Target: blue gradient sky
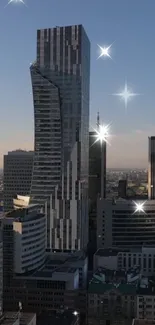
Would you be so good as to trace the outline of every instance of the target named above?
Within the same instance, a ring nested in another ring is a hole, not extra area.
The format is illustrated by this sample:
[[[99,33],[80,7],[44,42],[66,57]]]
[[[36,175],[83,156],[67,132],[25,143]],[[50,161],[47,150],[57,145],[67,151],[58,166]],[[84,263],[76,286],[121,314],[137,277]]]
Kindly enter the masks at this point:
[[[36,56],[36,29],[41,28],[48,28],[57,25],[83,24],[91,42],[91,99],[90,106],[91,112],[90,121],[91,125],[95,124],[97,111],[99,111],[103,121],[107,123],[112,122],[112,132],[115,136],[111,138],[111,145],[108,149],[108,167],[146,167],[148,156],[148,135],[155,135],[155,17],[155,0],[43,0],[25,0],[28,7],[13,4],[4,9],[8,0],[0,0],[0,108],[1,112],[0,121],[0,166],[1,168],[4,152],[18,148],[33,149],[33,110],[29,66]],[[124,85],[126,79],[134,92],[143,94],[130,102],[126,112],[122,102],[116,97],[109,95],[120,90]],[[112,50],[113,60],[97,60],[97,44],[108,45],[114,42]]]

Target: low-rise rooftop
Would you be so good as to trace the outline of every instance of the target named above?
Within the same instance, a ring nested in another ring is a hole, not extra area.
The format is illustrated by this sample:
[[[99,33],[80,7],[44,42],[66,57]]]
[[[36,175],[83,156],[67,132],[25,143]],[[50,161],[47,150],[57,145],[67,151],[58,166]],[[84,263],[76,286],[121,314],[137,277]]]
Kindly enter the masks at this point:
[[[110,248],[106,249],[98,249],[95,254],[97,256],[104,257],[113,256],[117,256],[120,251],[120,249],[114,248]]]
[[[140,272],[139,268],[136,267],[131,269],[127,272],[123,269],[118,271],[111,270],[104,268],[100,267],[93,275],[88,287],[88,292],[91,293],[103,293],[109,290],[116,289],[125,294],[136,294],[137,287],[140,279]]]

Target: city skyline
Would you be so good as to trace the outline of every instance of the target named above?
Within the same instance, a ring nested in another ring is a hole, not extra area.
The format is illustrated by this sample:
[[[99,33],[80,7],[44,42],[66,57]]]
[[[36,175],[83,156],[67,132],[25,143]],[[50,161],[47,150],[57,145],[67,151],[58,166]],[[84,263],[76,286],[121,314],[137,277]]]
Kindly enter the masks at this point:
[[[46,5],[39,0],[31,2],[29,0],[25,1],[27,7],[20,5],[10,5],[3,11],[7,1],[3,0],[0,5],[3,13],[0,22],[1,29],[0,36],[3,50],[0,54],[1,62],[1,89],[2,93],[0,102],[2,123],[0,130],[1,141],[0,146],[0,168],[2,164],[3,156],[7,151],[19,148],[33,150],[33,109],[32,92],[29,73],[29,66],[35,56],[34,44],[36,36],[36,29],[56,25],[83,24],[91,43],[91,111],[90,126],[95,126],[97,111],[99,111],[102,119],[106,124],[112,122],[112,132],[114,136],[111,140],[111,145],[107,149],[107,167],[148,167],[148,137],[154,135],[155,129],[153,121],[155,117],[154,106],[154,90],[155,78],[152,67],[154,60],[155,47],[152,41],[152,31],[154,27],[153,15],[155,4],[153,0],[149,2],[149,7],[146,1],[130,1],[118,0],[117,4],[113,1],[99,1],[97,6],[87,1],[80,1],[72,8],[72,0],[67,0],[64,5],[59,1],[46,1]],[[126,79],[133,92],[143,94],[135,98],[130,102],[126,112],[123,105],[112,93],[119,93],[124,84]],[[111,56],[113,60],[105,59],[97,60],[98,54],[97,44],[108,46],[113,43]],[[36,7],[43,14],[36,16]],[[93,16],[96,9],[98,20]],[[8,18],[10,26],[5,26]],[[9,90],[9,96],[5,95]],[[89,16],[87,10],[89,5]],[[81,4],[83,9],[81,14]],[[17,24],[13,24],[16,19]],[[3,32],[5,27],[5,36]]]

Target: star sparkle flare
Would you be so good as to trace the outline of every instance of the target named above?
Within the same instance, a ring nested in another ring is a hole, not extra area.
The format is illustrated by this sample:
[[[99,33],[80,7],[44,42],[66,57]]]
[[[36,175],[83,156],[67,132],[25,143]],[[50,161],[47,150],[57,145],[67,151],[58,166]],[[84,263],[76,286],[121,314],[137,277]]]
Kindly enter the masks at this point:
[[[106,47],[101,47],[99,44],[98,46],[100,50],[100,54],[98,58],[97,59],[101,58],[101,57],[105,58],[109,57],[108,58],[112,59],[111,54],[110,56],[110,51],[112,44],[110,46]]]
[[[144,206],[145,202],[138,202],[140,203],[134,202],[135,204],[135,209],[134,213],[140,212],[145,213],[145,211]]]
[[[119,93],[112,94],[115,96],[119,96],[121,100],[123,100],[125,104],[125,108],[127,108],[128,103],[131,99],[131,98],[136,96],[139,95],[139,94],[132,92],[132,90],[128,88],[127,82],[126,81],[124,89]]]
[[[95,140],[94,144],[99,141],[100,141],[102,145],[102,142],[104,142],[108,143],[108,139],[110,135],[109,133],[110,125],[110,124],[106,125],[100,125],[99,124],[98,129],[94,129],[94,130],[96,133],[95,138],[96,136],[96,142]]]
[[[9,0],[6,6],[4,7],[6,7],[12,3],[13,4],[19,4],[20,3],[26,6],[25,2],[23,1],[25,0]]]

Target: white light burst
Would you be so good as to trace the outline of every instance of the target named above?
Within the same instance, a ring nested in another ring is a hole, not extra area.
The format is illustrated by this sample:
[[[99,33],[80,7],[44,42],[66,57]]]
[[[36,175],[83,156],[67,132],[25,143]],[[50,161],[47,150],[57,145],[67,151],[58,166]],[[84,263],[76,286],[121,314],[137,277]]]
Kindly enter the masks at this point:
[[[25,2],[23,1],[25,0],[9,0],[9,1],[5,7],[6,7],[12,3],[13,4],[20,4],[20,3],[25,5],[26,6]]]
[[[119,96],[121,99],[122,100],[123,100],[125,104],[125,108],[127,108],[128,103],[131,99],[131,98],[136,96],[139,95],[139,94],[132,92],[132,90],[128,88],[127,82],[126,84],[125,82],[125,86],[123,90],[119,93],[112,94],[115,96]]]
[[[76,311],[74,311],[73,314],[74,316],[78,316],[78,312]]]
[[[98,59],[102,57],[104,58],[108,57],[108,58],[112,59],[110,53],[110,51],[112,44],[110,46],[106,47],[101,47],[99,44],[98,46],[100,50],[100,54],[98,58]]]
[[[145,213],[145,211],[144,206],[145,202],[138,202],[140,203],[134,202],[135,204],[135,209],[134,213],[135,213],[139,212],[140,214],[140,212]]]
[[[108,143],[108,139],[110,135],[109,134],[110,125],[109,124],[107,125],[100,125],[99,124],[98,129],[94,129],[94,130],[96,133],[95,138],[96,136],[96,140],[95,143],[99,141],[102,143],[103,142],[104,142]]]

